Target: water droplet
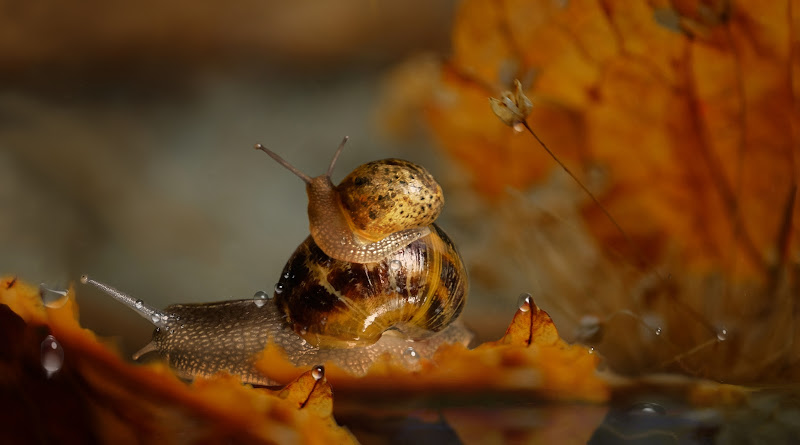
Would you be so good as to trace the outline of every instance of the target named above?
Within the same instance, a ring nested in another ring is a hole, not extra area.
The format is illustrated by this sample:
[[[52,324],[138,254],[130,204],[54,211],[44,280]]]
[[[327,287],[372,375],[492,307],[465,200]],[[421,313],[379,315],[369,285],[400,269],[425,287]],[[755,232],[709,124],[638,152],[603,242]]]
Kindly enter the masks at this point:
[[[399,271],[401,268],[401,262],[398,260],[392,260],[390,263],[390,269],[393,271]]]
[[[520,311],[525,312],[529,311],[533,303],[532,295],[529,293],[521,293],[518,298],[518,307]]]
[[[661,405],[656,403],[648,402],[643,402],[632,405],[627,411],[627,415],[640,416],[660,416],[666,414],[665,408]]]
[[[602,341],[604,332],[604,324],[600,319],[600,318],[594,315],[585,315],[580,319],[576,334],[576,339],[581,342],[587,344],[597,344]]]
[[[594,354],[595,352],[595,348],[593,347],[589,347],[588,353],[590,354]]]
[[[264,291],[256,291],[253,297],[254,304],[259,308],[264,306],[267,302],[267,301],[271,299],[271,296]]]
[[[144,304],[142,300],[140,299],[139,299],[135,301],[135,306],[137,309],[141,309],[142,308]]]
[[[60,370],[63,364],[64,358],[64,350],[53,335],[48,335],[41,344],[41,364],[43,368],[47,373],[48,378]]]
[[[170,329],[169,332],[170,334],[174,334],[175,333],[175,329],[173,328],[174,329]]]
[[[325,371],[324,366],[320,365],[317,365],[312,369],[311,374],[313,378],[317,381],[323,379],[325,375]]]
[[[288,279],[290,278],[290,274],[288,271],[284,273],[283,276],[284,279]]]
[[[275,293],[280,294],[284,291],[284,286],[281,282],[277,282],[274,287]]]
[[[419,353],[412,347],[409,346],[404,350],[403,354],[406,359],[409,360],[415,361],[419,359],[420,357]]]
[[[726,328],[721,328],[717,333],[717,337],[718,341],[722,342],[728,339],[728,332]]]
[[[524,124],[520,123],[515,123],[512,128],[516,133],[520,133],[524,131],[525,129],[525,128]]]
[[[663,318],[657,314],[652,313],[648,313],[640,317],[641,323],[641,331],[643,335],[650,336],[660,336],[665,330],[661,327],[665,324]],[[633,317],[639,317],[634,312],[622,311],[622,313],[626,313]]]
[[[323,317],[320,321],[320,324],[324,326],[325,324],[326,326],[327,321],[327,317]]]
[[[308,330],[308,328],[307,326],[303,326],[300,331],[300,335],[304,335],[307,334]]]
[[[158,324],[156,323],[160,323],[161,318],[159,313],[154,313],[151,317],[152,322]]]
[[[66,290],[60,290],[52,289],[48,287],[42,282],[39,287],[39,293],[41,298],[44,305],[50,308],[59,308],[65,305],[68,299],[66,298],[67,292]]]

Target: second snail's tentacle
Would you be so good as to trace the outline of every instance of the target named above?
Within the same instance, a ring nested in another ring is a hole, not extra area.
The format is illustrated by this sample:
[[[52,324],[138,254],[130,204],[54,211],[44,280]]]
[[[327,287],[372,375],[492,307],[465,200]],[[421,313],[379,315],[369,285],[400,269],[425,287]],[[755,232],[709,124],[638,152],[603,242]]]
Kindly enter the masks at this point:
[[[357,263],[369,263],[379,261],[400,250],[414,241],[430,234],[430,229],[426,226],[394,232],[383,238],[375,241],[360,237],[344,212],[338,196],[328,176],[319,176],[306,186],[309,197],[309,212],[310,232],[318,246],[330,257],[343,261]]]
[[[126,294],[108,285],[96,281],[90,278],[86,275],[82,275],[80,279],[81,283],[86,284],[90,284],[137,312],[137,313],[157,327],[164,328],[167,326],[168,314],[142,301]]]
[[[336,151],[331,161],[328,169],[326,173],[326,177],[330,178],[333,172],[336,163],[344,147],[349,139],[349,136],[345,136]]]

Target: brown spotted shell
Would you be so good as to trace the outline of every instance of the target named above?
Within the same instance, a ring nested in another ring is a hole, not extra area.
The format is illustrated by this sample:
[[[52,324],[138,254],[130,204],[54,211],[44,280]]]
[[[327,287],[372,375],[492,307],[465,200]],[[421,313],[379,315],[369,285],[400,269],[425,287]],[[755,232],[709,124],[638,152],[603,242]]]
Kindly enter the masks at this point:
[[[287,263],[276,286],[275,302],[287,325],[313,346],[324,348],[337,348],[375,343],[388,329],[401,331],[407,338],[418,340],[442,330],[456,319],[464,306],[468,289],[465,267],[453,243],[441,229],[432,223],[430,234],[413,242],[397,252],[378,262],[361,264],[336,260],[326,255],[309,236],[297,249]]]
[[[363,164],[352,171],[336,188],[344,208],[361,235],[371,240],[378,240],[392,233],[407,229],[429,226],[436,220],[445,204],[441,187],[426,169],[408,161],[397,159],[386,159]]]

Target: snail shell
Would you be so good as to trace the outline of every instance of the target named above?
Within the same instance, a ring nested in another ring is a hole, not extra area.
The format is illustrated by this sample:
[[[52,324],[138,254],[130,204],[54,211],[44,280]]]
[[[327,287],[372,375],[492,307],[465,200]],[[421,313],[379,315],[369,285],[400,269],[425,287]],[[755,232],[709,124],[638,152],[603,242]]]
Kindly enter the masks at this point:
[[[444,205],[442,189],[429,172],[419,165],[401,159],[385,159],[364,164],[358,167],[346,177],[342,181],[336,188],[344,210],[349,216],[359,234],[372,241],[379,240],[392,233],[431,225],[439,215]]]
[[[388,329],[398,330],[409,339],[422,339],[442,330],[459,316],[466,300],[467,291],[466,270],[454,245],[444,232],[435,225],[430,225],[431,233],[378,262],[361,264],[336,260],[326,255],[309,236],[288,261],[276,286],[275,301],[280,311],[285,315],[287,325],[312,345],[325,348],[373,344]]]

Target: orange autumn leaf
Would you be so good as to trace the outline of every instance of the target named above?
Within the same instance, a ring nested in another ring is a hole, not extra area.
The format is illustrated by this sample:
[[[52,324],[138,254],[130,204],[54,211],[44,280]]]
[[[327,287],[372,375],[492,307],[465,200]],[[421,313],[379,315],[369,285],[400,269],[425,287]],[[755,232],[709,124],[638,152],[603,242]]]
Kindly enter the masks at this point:
[[[542,179],[555,165],[531,137],[511,131],[493,116],[485,100],[512,88],[513,79],[521,79],[535,107],[527,122],[576,173],[591,165],[603,167],[612,184],[600,196],[607,209],[620,222],[644,255],[657,260],[676,245],[688,265],[702,271],[722,269],[746,277],[762,275],[799,251],[800,237],[785,235],[797,231],[800,207],[794,205],[800,116],[798,101],[800,65],[797,10],[791,0],[765,3],[752,0],[724,2],[629,2],[609,0],[579,0],[560,3],[530,0],[495,2],[473,0],[462,3],[453,28],[453,56],[443,69],[443,79],[426,106],[428,120],[440,144],[472,173],[477,189],[494,196],[508,187],[525,188]],[[587,204],[584,210],[596,237],[608,246],[627,248],[619,233],[599,210]]]
[[[474,280],[494,294],[534,286],[566,339],[591,343],[614,371],[635,375],[668,371],[738,383],[797,381],[800,344],[789,340],[798,337],[797,310],[800,207],[796,194],[800,140],[800,7],[795,0],[764,3],[753,0],[627,2],[619,0],[576,0],[567,2],[524,0],[498,2],[468,0],[459,4],[452,36],[453,54],[436,76],[430,74],[427,100],[419,108],[439,145],[461,166],[458,179],[488,199],[464,204],[464,212],[481,218],[480,254],[467,259]],[[607,214],[563,172],[533,136],[518,125],[512,129],[496,116],[486,99],[514,93],[517,79],[533,105],[526,123],[600,201]],[[585,320],[597,320],[591,338],[584,337]]]
[[[566,344],[560,337],[550,317],[530,300],[515,315],[505,335],[498,341],[485,343],[471,350],[459,344],[441,345],[431,360],[408,357],[385,357],[372,365],[365,376],[357,377],[332,364],[325,364],[326,375],[336,389],[350,393],[404,393],[413,392],[430,395],[455,394],[529,394],[539,398],[601,402],[609,398],[609,386],[596,374],[597,356],[583,346]],[[278,381],[285,381],[296,377],[302,370],[289,364],[276,346],[269,345],[256,365],[269,378]]]
[[[78,325],[74,292],[70,290],[59,309],[41,306],[37,289],[11,278],[0,281],[0,327],[4,340],[0,348],[0,383],[3,405],[21,408],[1,419],[16,428],[3,438],[15,442],[30,441],[35,433],[45,440],[57,438],[60,443],[110,442],[209,443],[354,443],[353,436],[334,422],[332,388],[329,375],[352,408],[372,410],[376,395],[387,400],[428,400],[438,406],[448,406],[448,399],[460,402],[443,409],[441,415],[465,443],[525,437],[532,443],[547,443],[555,437],[586,441],[609,407],[591,404],[568,404],[538,405],[547,412],[548,426],[511,421],[507,423],[487,412],[478,417],[463,401],[474,400],[479,406],[487,400],[564,401],[608,402],[615,391],[617,396],[655,389],[659,394],[674,393],[678,399],[705,406],[734,406],[747,399],[741,388],[693,381],[639,382],[596,373],[597,357],[584,347],[564,343],[549,316],[529,300],[522,305],[502,339],[469,350],[459,345],[442,346],[432,360],[421,360],[415,372],[388,357],[376,363],[363,378],[354,377],[337,368],[292,369],[274,350],[265,352],[265,369],[293,380],[283,389],[271,390],[243,385],[238,376],[222,374],[185,383],[164,365],[134,365],[122,361],[114,350],[98,341],[94,334]],[[50,352],[48,333],[63,351],[62,362],[56,365],[38,353]],[[26,314],[24,319],[8,307]]]
[[[36,439],[66,443],[108,442],[121,443],[176,443],[199,442],[213,443],[228,440],[238,443],[355,443],[354,439],[347,430],[337,426],[332,416],[332,400],[330,387],[324,379],[316,380],[309,370],[281,393],[242,385],[237,377],[220,375],[187,385],[163,365],[138,366],[123,361],[116,352],[98,340],[92,332],[79,326],[74,291],[69,291],[61,308],[53,308],[42,306],[38,289],[12,278],[0,279],[0,327],[3,333],[2,352],[0,362],[0,386],[3,390],[3,406],[16,408],[3,419],[16,425],[4,438],[12,443],[22,443]],[[312,401],[300,407],[295,399]],[[62,351],[60,358],[51,354]]]

